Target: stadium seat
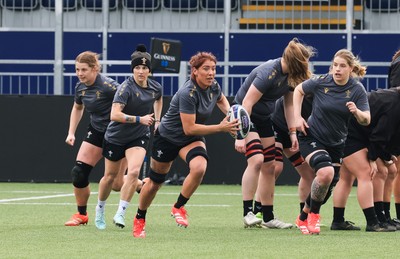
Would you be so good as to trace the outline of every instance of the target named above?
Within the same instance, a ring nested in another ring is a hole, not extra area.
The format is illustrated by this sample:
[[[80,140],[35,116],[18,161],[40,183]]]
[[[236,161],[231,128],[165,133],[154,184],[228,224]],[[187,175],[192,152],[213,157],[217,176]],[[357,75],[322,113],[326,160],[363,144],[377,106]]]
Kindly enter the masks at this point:
[[[77,9],[78,5],[77,0],[63,0],[63,10],[66,11],[73,11]],[[41,0],[41,6],[49,10],[54,11],[55,9],[55,1],[57,0]]]
[[[195,0],[163,0],[163,4],[164,8],[168,9],[172,11],[182,11],[186,12],[191,11],[195,11],[199,9],[199,1]]]
[[[29,11],[34,9],[38,7],[38,1],[40,0],[1,0],[1,7],[11,10],[25,11]]]
[[[372,11],[375,12],[395,12],[399,10],[400,9],[398,0],[366,0],[366,7]]]
[[[201,0],[201,5],[202,9],[205,9],[209,11],[218,12],[223,12],[224,10],[224,0]],[[238,0],[231,0],[231,9],[232,11],[237,10],[238,6]]]
[[[154,11],[160,8],[161,4],[160,3],[161,0],[123,0],[123,8],[124,8],[135,11]]]
[[[81,0],[81,6],[91,11],[102,11],[102,0]],[[116,10],[118,6],[118,0],[109,0],[109,10]]]

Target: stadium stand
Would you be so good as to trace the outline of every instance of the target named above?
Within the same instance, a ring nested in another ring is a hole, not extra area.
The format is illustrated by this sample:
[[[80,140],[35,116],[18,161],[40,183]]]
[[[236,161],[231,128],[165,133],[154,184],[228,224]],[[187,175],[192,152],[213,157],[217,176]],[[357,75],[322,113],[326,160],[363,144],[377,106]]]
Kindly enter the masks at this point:
[[[398,0],[366,0],[365,3],[367,8],[375,12],[397,12],[400,8],[400,4]]]
[[[201,0],[200,3],[202,9],[205,9],[209,11],[219,12],[223,12],[224,10],[224,0]],[[238,6],[238,1],[241,1],[239,0],[232,0],[231,3],[231,11],[237,10]]]
[[[161,5],[160,2],[162,0],[123,0],[123,7],[129,10],[138,11],[154,11],[159,9]]]
[[[30,11],[36,9],[39,5],[38,0],[1,0],[1,7],[11,10],[22,11]]]
[[[247,0],[242,6],[243,15],[240,19],[240,29],[346,29],[346,1],[339,0],[323,1],[262,1]],[[363,5],[362,0],[356,0],[354,3],[354,12],[353,29],[360,29],[362,25],[363,13]]]
[[[78,7],[78,0],[63,0],[63,10],[66,11],[73,11],[77,9]],[[41,0],[41,6],[49,10],[54,11],[55,9],[55,1],[57,0]]]
[[[103,6],[102,5],[102,0],[81,0],[81,6],[91,11],[102,11]],[[109,10],[112,11],[117,9],[118,5],[118,0],[109,0]]]
[[[163,3],[163,7],[172,11],[186,12],[197,11],[199,10],[199,1],[195,0],[164,0]]]

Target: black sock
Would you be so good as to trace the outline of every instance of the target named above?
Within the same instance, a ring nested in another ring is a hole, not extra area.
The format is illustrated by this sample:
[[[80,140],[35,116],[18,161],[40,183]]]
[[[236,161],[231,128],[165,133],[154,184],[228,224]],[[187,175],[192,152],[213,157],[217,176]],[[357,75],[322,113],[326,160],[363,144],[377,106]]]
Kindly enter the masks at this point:
[[[378,219],[376,215],[374,207],[370,207],[370,208],[363,209],[363,212],[365,216],[367,223],[367,225],[374,225],[379,223]]]
[[[258,212],[262,212],[262,207],[261,202],[255,200],[254,202],[254,206],[253,210],[254,214],[257,214]]]
[[[383,206],[385,214],[386,219],[389,220],[391,219],[390,210],[390,202],[383,202]]]
[[[395,203],[396,215],[397,219],[400,219],[400,203]]]
[[[78,211],[80,215],[87,215],[87,206],[77,206]]]
[[[180,192],[180,194],[177,200],[177,201],[174,206],[176,208],[180,208],[186,204],[189,199],[189,198],[184,197]]]
[[[136,218],[139,219],[145,219],[146,217],[147,210],[142,210],[138,209],[137,211]]]
[[[301,211],[299,218],[301,221],[305,221],[307,219],[308,215],[308,214],[303,211]]]
[[[243,200],[243,213],[244,215],[242,216],[246,216],[248,213],[253,211],[253,200]]]
[[[319,214],[321,205],[322,205],[322,202],[314,200],[315,199],[311,199],[310,213]]]
[[[264,222],[267,222],[273,219],[274,219],[273,209],[273,205],[262,205],[263,219]]]
[[[333,222],[335,222],[339,223],[344,222],[344,218],[345,208],[334,207],[333,210]]]
[[[382,201],[380,202],[374,202],[375,214],[376,212],[377,217],[380,222],[385,223],[387,221],[385,215],[383,207],[383,203]]]
[[[301,213],[305,205],[305,202],[300,202],[300,213]]]

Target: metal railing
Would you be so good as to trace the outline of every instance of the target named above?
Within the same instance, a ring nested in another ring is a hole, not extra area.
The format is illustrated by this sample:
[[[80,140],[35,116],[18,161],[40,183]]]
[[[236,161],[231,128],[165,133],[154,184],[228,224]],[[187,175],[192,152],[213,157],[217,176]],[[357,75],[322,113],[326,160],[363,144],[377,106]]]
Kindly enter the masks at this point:
[[[54,95],[54,72],[39,73],[29,72],[0,72],[0,94],[5,94],[24,95],[28,94],[33,95]],[[159,82],[164,86],[164,95],[173,95],[189,76],[188,69],[181,69],[180,74],[173,74],[157,73],[153,74],[153,78]],[[235,74],[230,74],[226,76],[222,73],[218,73],[216,78],[222,86],[225,80],[228,86],[224,91],[227,96],[234,96],[247,76],[247,73]],[[387,75],[381,74],[367,74],[362,81],[367,91],[388,87],[387,80]],[[75,86],[78,80],[75,73],[69,72],[63,73],[64,81],[64,89],[61,90],[63,95],[74,95]],[[316,74],[322,74],[328,72],[331,61],[323,62],[311,62],[311,65]],[[263,62],[229,62],[228,67],[242,67],[249,71],[256,66]],[[369,68],[377,68],[386,70],[390,64],[389,62],[362,62]],[[129,73],[103,73],[117,81],[121,84],[127,77],[132,75]],[[109,64],[125,66],[129,66],[129,61],[109,61],[105,64],[103,61],[103,65]],[[53,64],[54,61],[28,61],[32,64]],[[12,60],[0,60],[0,64],[13,64]],[[65,61],[64,65],[71,65],[75,62],[73,60]],[[217,69],[221,70],[225,65],[224,62],[220,62]],[[187,62],[182,62],[184,66],[188,67]],[[23,63],[27,62],[16,61],[13,63]]]

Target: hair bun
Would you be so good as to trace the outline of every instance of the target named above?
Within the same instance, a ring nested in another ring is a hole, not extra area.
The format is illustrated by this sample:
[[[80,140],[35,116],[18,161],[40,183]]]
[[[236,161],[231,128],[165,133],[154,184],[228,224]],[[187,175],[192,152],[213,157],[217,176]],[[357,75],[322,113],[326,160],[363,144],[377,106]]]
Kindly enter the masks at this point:
[[[146,52],[147,50],[145,45],[143,44],[138,44],[136,48],[136,50],[142,52]]]

